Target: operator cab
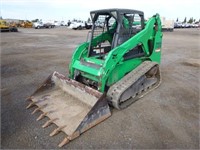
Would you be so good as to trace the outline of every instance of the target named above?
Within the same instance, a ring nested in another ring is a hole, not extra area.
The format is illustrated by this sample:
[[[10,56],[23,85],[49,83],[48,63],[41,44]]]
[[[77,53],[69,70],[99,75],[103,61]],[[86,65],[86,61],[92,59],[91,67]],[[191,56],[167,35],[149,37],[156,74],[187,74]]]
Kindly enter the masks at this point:
[[[90,57],[95,57],[99,59],[104,59],[106,58],[106,54],[111,50],[127,41],[129,39],[144,28],[144,16],[143,12],[135,10],[123,9],[106,9],[102,10],[92,11],[90,12],[93,25],[92,30],[88,40],[89,40],[88,55]]]

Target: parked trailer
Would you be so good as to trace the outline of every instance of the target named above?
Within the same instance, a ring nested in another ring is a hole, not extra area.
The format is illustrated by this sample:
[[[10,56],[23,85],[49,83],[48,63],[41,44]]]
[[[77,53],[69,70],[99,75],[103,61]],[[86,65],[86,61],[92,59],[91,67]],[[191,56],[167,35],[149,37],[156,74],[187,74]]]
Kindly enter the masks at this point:
[[[162,31],[168,31],[172,32],[174,29],[174,20],[169,20],[164,17],[162,17],[161,20],[162,27]]]

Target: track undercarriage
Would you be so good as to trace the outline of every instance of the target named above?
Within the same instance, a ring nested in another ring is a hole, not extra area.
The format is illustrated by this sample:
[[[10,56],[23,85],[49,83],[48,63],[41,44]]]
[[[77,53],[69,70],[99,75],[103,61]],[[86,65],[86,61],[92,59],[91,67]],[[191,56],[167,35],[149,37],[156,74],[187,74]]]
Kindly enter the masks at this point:
[[[114,107],[118,109],[123,109],[127,107],[132,103],[146,94],[157,87],[158,87],[161,82],[159,66],[158,64],[153,62],[147,61],[144,62],[134,70],[128,74],[122,79],[112,86],[110,87],[107,93],[107,97],[110,105],[111,104]]]

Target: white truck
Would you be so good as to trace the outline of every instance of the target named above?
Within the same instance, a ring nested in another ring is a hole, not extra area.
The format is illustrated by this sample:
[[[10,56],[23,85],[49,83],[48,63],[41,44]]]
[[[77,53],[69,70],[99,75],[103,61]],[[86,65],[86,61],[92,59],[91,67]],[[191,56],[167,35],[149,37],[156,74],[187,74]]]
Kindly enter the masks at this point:
[[[85,22],[80,20],[76,21],[72,21],[69,27],[71,29],[77,30],[77,29],[81,30],[81,29],[85,28]]]
[[[33,22],[33,26],[35,29],[46,28],[54,28],[55,26],[54,22],[53,24],[52,21],[39,21],[34,23]]]
[[[34,22],[33,25],[34,28],[37,29],[43,28],[43,23],[40,21],[36,22]]]

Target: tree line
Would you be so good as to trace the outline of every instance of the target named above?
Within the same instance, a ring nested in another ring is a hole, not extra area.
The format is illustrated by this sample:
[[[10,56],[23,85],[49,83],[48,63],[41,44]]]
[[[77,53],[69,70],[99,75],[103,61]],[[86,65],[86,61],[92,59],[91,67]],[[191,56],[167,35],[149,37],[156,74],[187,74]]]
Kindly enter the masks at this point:
[[[182,23],[193,23],[200,22],[200,18],[199,20],[197,20],[192,17],[187,21],[187,17],[185,17]],[[179,19],[177,18],[176,22],[179,22]]]

